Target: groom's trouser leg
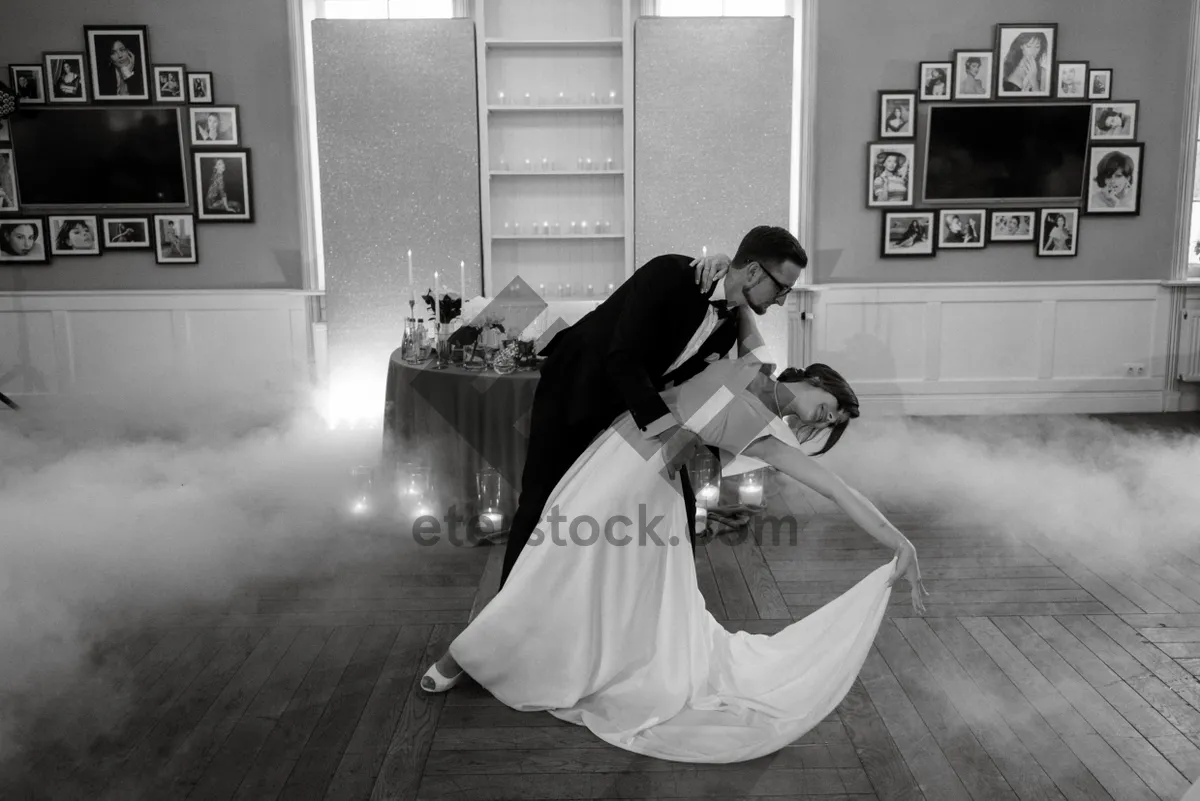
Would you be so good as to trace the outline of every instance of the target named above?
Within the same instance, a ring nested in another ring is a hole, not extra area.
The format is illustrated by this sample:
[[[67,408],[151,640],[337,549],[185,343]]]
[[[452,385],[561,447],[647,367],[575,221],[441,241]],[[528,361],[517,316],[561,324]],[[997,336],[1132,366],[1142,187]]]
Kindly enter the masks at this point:
[[[580,426],[570,426],[565,423],[562,406],[549,386],[544,394],[539,383],[531,413],[528,448],[522,475],[518,507],[509,530],[500,582],[502,588],[521,553],[543,516],[544,507],[555,487],[581,454],[587,449],[597,432]]]

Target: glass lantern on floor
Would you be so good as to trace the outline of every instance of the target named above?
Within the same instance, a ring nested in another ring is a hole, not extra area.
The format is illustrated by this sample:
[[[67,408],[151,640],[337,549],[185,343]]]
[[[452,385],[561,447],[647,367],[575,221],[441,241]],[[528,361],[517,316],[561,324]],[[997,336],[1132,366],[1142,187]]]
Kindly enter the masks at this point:
[[[351,471],[350,513],[361,518],[373,512],[374,469],[368,466],[356,466]]]
[[[478,513],[478,525],[480,535],[485,539],[492,539],[503,533],[505,520],[500,505],[501,484],[499,471],[492,468],[486,468],[476,473],[476,498]]]
[[[757,469],[748,471],[741,476],[738,489],[738,500],[739,504],[753,509],[760,510],[765,506],[765,489],[766,469]]]
[[[695,526],[694,533],[699,534],[706,530],[708,517],[708,510],[716,506],[719,500],[720,472],[720,462],[706,448],[689,462],[689,479],[696,499]]]
[[[402,513],[416,517],[420,517],[433,514],[432,505],[429,500],[430,492],[430,468],[422,464],[416,463],[408,463],[401,466],[399,473],[397,489]]]

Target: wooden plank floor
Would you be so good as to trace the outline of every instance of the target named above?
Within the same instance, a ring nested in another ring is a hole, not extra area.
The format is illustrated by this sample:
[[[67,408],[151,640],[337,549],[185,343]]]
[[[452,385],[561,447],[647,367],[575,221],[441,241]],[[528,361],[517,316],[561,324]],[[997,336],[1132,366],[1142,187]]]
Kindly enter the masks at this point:
[[[667,798],[844,799],[1177,801],[1200,773],[1200,546],[1144,568],[1058,548],[1036,537],[999,536],[984,529],[946,528],[924,509],[885,509],[917,546],[931,596],[926,617],[913,616],[905,591],[897,592],[866,664],[841,706],[808,735],[774,755],[734,766],[698,766],[667,763],[620,751],[547,714],[512,712],[471,682],[445,695],[427,696],[416,687],[421,673],[495,591],[502,548],[419,548],[398,538],[394,561],[332,571],[326,576],[248,587],[225,606],[172,611],[111,641],[96,657],[96,681],[111,680],[128,702],[115,720],[89,714],[77,704],[45,712],[25,751],[0,770],[0,799],[288,799],[638,799]],[[831,600],[889,557],[820,499],[794,491],[775,498],[802,522],[794,544],[770,535],[712,542],[697,551],[697,569],[709,608],[730,628],[770,634]]]

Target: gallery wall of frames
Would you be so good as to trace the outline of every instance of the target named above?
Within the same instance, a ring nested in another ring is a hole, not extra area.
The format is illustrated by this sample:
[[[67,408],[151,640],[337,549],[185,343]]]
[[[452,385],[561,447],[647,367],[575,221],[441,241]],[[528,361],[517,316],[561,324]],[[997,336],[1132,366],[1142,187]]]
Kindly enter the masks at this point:
[[[40,62],[10,64],[8,78],[18,100],[15,115],[0,122],[0,265],[50,264],[53,258],[98,257],[106,251],[143,249],[152,252],[159,265],[198,265],[200,258],[199,230],[207,223],[254,223],[251,150],[243,146],[239,106],[219,104],[212,73],[165,60],[152,61],[148,27],[140,25],[84,26],[82,52],[43,52]]]
[[[1081,220],[1140,214],[1145,145],[1137,141],[1139,101],[1113,98],[1115,77],[1110,67],[1060,57],[1057,23],[996,24],[991,49],[953,51],[948,60],[919,62],[916,88],[878,91],[877,130],[867,149],[867,206],[881,209],[881,258],[932,258],[942,250],[973,250],[1019,242],[1033,247],[1040,258],[1076,257],[1086,229]],[[918,150],[918,119],[923,121],[923,151]]]

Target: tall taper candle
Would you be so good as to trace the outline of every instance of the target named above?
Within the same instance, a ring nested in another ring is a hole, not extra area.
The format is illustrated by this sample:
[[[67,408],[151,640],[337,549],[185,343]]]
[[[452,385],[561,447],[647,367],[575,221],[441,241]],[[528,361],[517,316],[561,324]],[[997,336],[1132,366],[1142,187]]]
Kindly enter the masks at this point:
[[[461,295],[461,302],[465,303],[467,296],[467,290],[465,280],[465,261],[460,261],[460,273]]]
[[[707,250],[706,246],[702,246],[702,258],[706,258],[707,254]]]
[[[416,298],[415,291],[415,284],[413,270],[412,253],[410,248],[407,253],[408,278],[413,302],[415,303]]]
[[[440,288],[439,275],[437,271],[435,271],[434,276],[434,320],[435,324],[440,324]]]

